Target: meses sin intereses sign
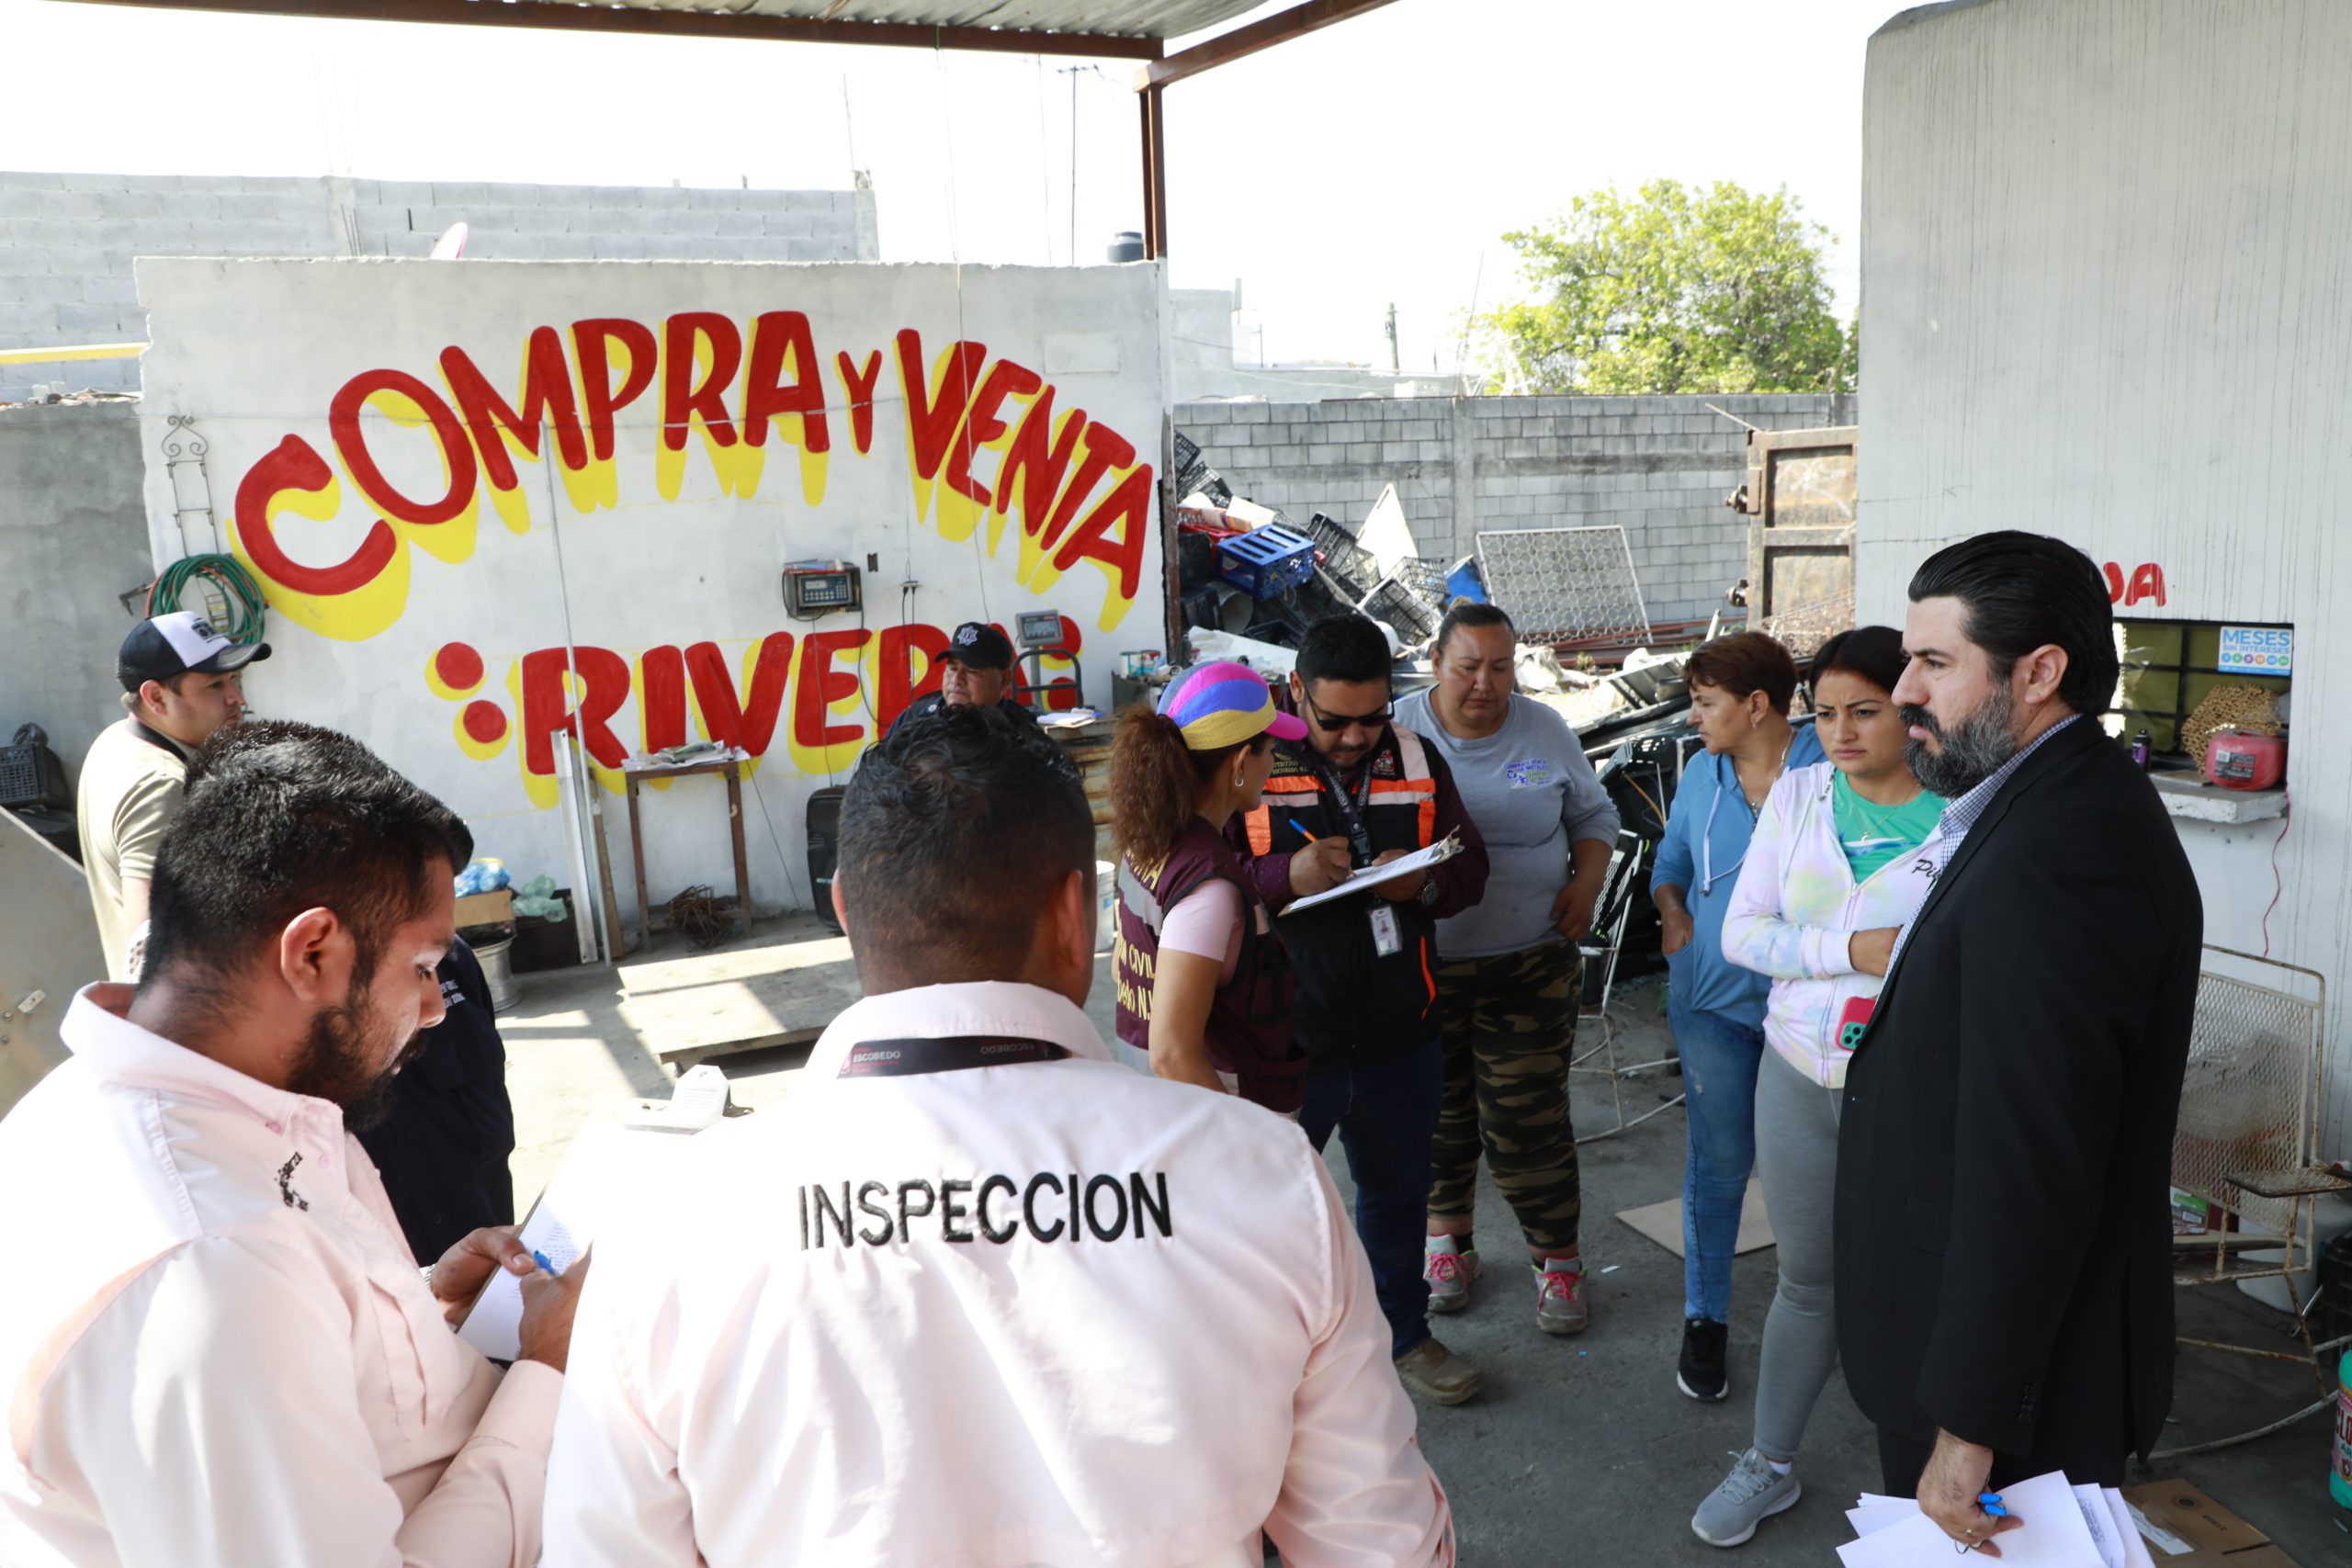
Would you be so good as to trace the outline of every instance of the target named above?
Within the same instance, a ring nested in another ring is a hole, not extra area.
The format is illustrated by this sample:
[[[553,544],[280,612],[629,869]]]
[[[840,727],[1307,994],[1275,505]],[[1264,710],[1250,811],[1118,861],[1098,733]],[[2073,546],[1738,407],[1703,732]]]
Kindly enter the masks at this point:
[[[626,756],[701,736],[741,745],[794,787],[763,803],[796,825],[805,789],[838,778],[907,703],[937,686],[933,660],[956,622],[1057,610],[1089,688],[1055,698],[1105,705],[1114,632],[1155,645],[1163,585],[1156,479],[1165,405],[1157,268],[1056,269],[845,265],[434,263],[357,261],[140,262],[152,344],[142,366],[147,493],[157,563],[216,547],[234,554],[264,587],[277,656],[252,682],[257,709],[345,728],[473,818],[522,816],[494,840],[518,870],[560,869],[560,829],[527,819],[556,803],[560,737],[574,735],[600,782],[617,790]],[[835,557],[865,568],[863,611],[791,619],[779,585],[785,561]],[[200,479],[166,457],[170,417],[189,417],[205,447]],[[664,834],[657,811],[648,831],[713,874],[711,836]]]

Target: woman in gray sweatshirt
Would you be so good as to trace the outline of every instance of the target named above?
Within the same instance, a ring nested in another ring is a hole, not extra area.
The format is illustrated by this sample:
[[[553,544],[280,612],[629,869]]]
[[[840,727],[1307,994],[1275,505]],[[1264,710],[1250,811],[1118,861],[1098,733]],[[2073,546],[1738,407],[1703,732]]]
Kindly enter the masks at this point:
[[[1498,1187],[1512,1206],[1529,1251],[1539,1328],[1553,1334],[1577,1334],[1589,1324],[1578,1247],[1580,1190],[1566,1082],[1583,985],[1577,940],[1588,934],[1619,828],[1618,815],[1564,716],[1514,692],[1516,636],[1507,615],[1491,605],[1462,604],[1445,616],[1435,649],[1436,685],[1398,701],[1395,720],[1443,750],[1468,813],[1487,841],[1491,870],[1482,902],[1437,924],[1438,987],[1444,1022],[1445,1088],[1432,1154],[1425,1269],[1433,1313],[1461,1310],[1481,1269],[1472,1230],[1476,1172],[1482,1147]]]

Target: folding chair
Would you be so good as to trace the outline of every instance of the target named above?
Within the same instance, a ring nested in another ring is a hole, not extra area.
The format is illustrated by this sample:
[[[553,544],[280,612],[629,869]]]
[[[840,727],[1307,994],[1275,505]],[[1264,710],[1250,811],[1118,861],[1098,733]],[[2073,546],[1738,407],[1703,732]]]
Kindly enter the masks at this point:
[[[1619,1134],[1683,1101],[1680,1095],[1628,1121],[1623,1105],[1622,1084],[1628,1076],[1668,1065],[1668,1058],[1621,1066],[1614,1048],[1614,1030],[1609,1009],[1622,948],[1635,900],[1634,896],[1652,849],[1648,841],[1631,830],[1621,829],[1603,882],[1591,934],[1578,945],[1587,964],[1601,964],[1601,981],[1596,1007],[1579,1010],[1579,1023],[1598,1021],[1602,1040],[1571,1059],[1570,1071],[1608,1077],[1611,1090],[1615,1126],[1576,1139],[1579,1145]],[[1586,1066],[1596,1055],[1606,1057],[1606,1066]]]

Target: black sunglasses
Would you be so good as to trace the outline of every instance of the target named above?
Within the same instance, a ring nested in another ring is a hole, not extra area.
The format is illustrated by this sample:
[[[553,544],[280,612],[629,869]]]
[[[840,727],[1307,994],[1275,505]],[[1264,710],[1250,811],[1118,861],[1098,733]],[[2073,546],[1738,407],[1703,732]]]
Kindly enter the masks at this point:
[[[1325,711],[1312,698],[1302,694],[1306,705],[1318,727],[1328,731],[1337,732],[1354,727],[1372,728],[1387,724],[1393,716],[1393,700],[1375,713],[1357,716],[1332,715]]]

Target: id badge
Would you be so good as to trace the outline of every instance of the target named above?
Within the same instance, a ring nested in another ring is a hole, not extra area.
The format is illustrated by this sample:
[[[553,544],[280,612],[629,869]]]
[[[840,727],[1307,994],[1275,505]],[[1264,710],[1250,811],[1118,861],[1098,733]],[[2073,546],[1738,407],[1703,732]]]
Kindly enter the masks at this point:
[[[1385,904],[1382,903],[1374,906],[1369,913],[1376,954],[1383,957],[1395,955],[1402,951],[1400,930],[1396,911]]]
[[[1866,1032],[1874,1010],[1874,998],[1856,997],[1847,999],[1840,1011],[1834,1037],[1837,1050],[1849,1055],[1856,1050]]]

